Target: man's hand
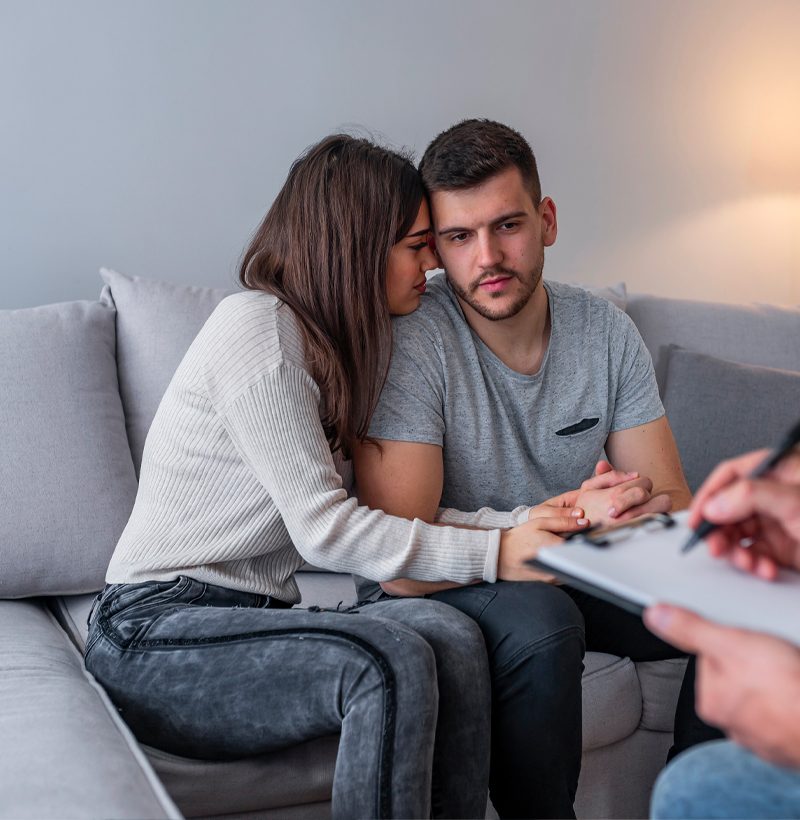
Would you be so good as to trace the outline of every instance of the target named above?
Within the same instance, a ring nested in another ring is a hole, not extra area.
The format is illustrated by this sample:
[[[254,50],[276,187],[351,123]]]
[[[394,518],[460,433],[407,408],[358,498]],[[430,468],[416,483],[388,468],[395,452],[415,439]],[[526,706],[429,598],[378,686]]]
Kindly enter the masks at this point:
[[[731,738],[766,760],[780,765],[800,767],[800,649],[788,642],[759,633],[716,625],[688,611],[675,607],[659,605],[645,610],[644,619],[649,629],[671,644],[698,656],[696,688],[698,713],[700,717],[724,730]]]
[[[710,553],[717,557],[727,557],[739,568],[770,580],[776,578],[779,566],[800,569],[800,452],[794,452],[763,478],[749,479],[749,475],[768,453],[764,450],[753,452],[720,464],[699,489],[691,505],[688,525],[695,528],[703,518],[721,526],[706,538]]]
[[[501,533],[497,570],[497,578],[503,580],[522,580],[555,582],[554,576],[536,571],[525,563],[529,560],[535,558],[542,546],[557,544],[564,540],[561,536],[586,528],[588,521],[568,515],[557,514],[549,517],[538,517]]]
[[[670,510],[670,498],[665,494],[651,496],[652,484],[649,479],[641,478],[637,472],[627,472],[616,470],[607,460],[600,460],[596,466],[594,475],[582,483],[580,488],[554,497],[529,509],[529,520],[560,515],[569,515],[578,519],[587,518],[591,524],[605,524],[614,521],[623,521],[650,512],[665,512]]]
[[[580,492],[575,503],[580,506],[593,524],[607,524],[626,521],[644,514],[669,512],[672,507],[671,497],[665,493],[652,495],[652,480],[643,477],[629,480],[608,489],[587,489]]]
[[[605,459],[597,463],[594,476],[584,481],[579,489],[555,497],[531,509],[529,519],[551,514],[554,508],[559,508],[578,518],[588,518],[592,525],[626,521],[644,514],[654,512],[668,512],[671,508],[671,497],[665,493],[652,496],[652,482],[634,471],[628,472],[617,470]]]

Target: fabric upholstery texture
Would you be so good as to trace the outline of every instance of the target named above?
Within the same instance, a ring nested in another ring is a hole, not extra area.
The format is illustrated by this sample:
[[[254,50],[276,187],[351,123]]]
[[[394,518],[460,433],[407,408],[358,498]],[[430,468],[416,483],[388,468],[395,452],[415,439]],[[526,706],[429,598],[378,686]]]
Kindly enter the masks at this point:
[[[138,475],[146,435],[164,392],[190,344],[219,302],[234,290],[183,286],[127,275],[103,268],[100,274],[106,285],[100,299],[117,308],[117,355],[120,377],[120,388],[133,460]]]
[[[665,374],[664,405],[674,433],[690,489],[694,492],[719,461],[755,449],[774,445],[797,419],[800,414],[800,372],[740,364],[672,346],[668,352]]]
[[[9,598],[45,594],[78,593],[93,590],[102,584],[110,556],[129,515],[136,493],[136,480],[128,444],[118,386],[115,353],[115,314],[113,308],[96,302],[79,301],[20,310],[0,311],[0,428],[4,433],[0,452],[0,484],[3,496],[0,506],[0,597]]]
[[[672,740],[671,733],[641,730],[611,745],[589,751],[583,755],[581,773],[575,803],[575,810],[577,818],[647,818],[648,814],[650,790],[657,774],[664,766]]]
[[[308,741],[271,754],[234,761],[202,761],[174,756],[148,747],[144,748],[150,762],[185,817],[199,817],[279,808],[302,804],[330,801],[339,735]]]
[[[626,737],[635,731],[641,721],[642,707],[642,695],[634,663],[629,659],[603,653],[588,652],[585,657],[582,696],[583,718],[583,751],[602,747]],[[613,714],[613,721],[607,718]]]
[[[652,356],[659,384],[663,391],[664,372],[670,344],[678,343],[684,348],[740,363],[800,371],[800,307],[781,307],[759,304],[735,305],[659,297],[633,293],[628,295],[626,311],[635,322]]]
[[[687,663],[687,659],[669,659],[660,661],[642,661],[635,663],[641,689],[642,703],[641,728],[652,731],[672,734],[679,691]]]
[[[177,810],[145,760],[144,755],[102,691],[84,670],[79,653],[49,614],[35,601],[0,601],[0,769],[0,816],[12,818],[139,818],[180,817]]]
[[[620,282],[613,285],[598,287],[578,284],[578,286],[583,287],[595,295],[610,301],[622,310],[625,311],[627,307],[627,291],[625,282]]]

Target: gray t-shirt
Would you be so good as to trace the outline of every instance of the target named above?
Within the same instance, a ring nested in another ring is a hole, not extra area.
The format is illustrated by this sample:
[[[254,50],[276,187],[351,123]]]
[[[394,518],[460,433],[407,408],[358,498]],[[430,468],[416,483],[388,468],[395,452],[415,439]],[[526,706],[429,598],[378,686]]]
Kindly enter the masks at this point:
[[[551,335],[542,365],[536,375],[524,375],[510,369],[489,350],[467,323],[456,297],[442,274],[431,278],[418,310],[393,320],[394,346],[389,374],[369,429],[369,435],[381,439],[437,444],[443,448],[444,476],[441,506],[470,511],[486,506],[499,510],[536,504],[575,487],[592,474],[610,433],[652,421],[664,415],[651,358],[632,320],[615,305],[580,288],[556,282],[544,282],[551,314]],[[375,594],[376,587],[358,583],[361,598]]]
[[[374,438],[429,443],[443,446],[444,482],[441,506],[470,511],[486,506],[505,511],[522,504],[534,504],[575,487],[592,474],[610,433],[652,421],[664,415],[649,354],[632,320],[615,305],[582,289],[557,282],[544,282],[551,314],[551,336],[540,371],[532,376],[513,371],[494,355],[467,324],[459,304],[443,275],[432,277],[418,311],[393,321],[394,347],[389,375],[368,432]]]

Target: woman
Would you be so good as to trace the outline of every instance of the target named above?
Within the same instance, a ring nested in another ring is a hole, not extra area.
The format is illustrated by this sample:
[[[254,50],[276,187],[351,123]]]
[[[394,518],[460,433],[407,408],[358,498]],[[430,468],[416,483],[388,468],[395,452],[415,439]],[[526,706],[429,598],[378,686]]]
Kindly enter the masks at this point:
[[[364,436],[387,369],[391,338],[390,315],[415,309],[434,258],[428,246],[429,215],[419,177],[408,159],[363,140],[340,135],[326,138],[298,159],[243,258],[240,275],[245,290],[224,300],[193,342],[167,390],[148,434],[135,507],[109,565],[106,588],[95,605],[86,654],[87,667],[103,684],[141,741],[183,756],[220,759],[257,755],[308,739],[342,732],[331,798],[335,817],[429,816],[433,765],[433,811],[451,816],[484,816],[488,763],[490,694],[482,636],[470,619],[433,601],[390,601],[359,615],[291,609],[300,598],[294,575],[305,559],[325,568],[383,578],[467,581],[519,576],[525,559],[546,536],[532,522],[504,533],[433,526],[388,516],[348,498],[351,447]]]

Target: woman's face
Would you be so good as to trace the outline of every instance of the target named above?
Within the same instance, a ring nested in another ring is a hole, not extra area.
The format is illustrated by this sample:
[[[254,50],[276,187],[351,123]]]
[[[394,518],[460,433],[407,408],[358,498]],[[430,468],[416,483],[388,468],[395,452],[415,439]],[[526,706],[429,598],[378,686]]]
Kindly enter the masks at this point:
[[[426,272],[439,266],[438,260],[428,244],[431,228],[430,216],[427,202],[423,199],[415,221],[406,236],[393,246],[390,254],[387,275],[387,293],[389,312],[393,315],[403,315],[413,312],[419,305],[421,295],[425,292]]]

